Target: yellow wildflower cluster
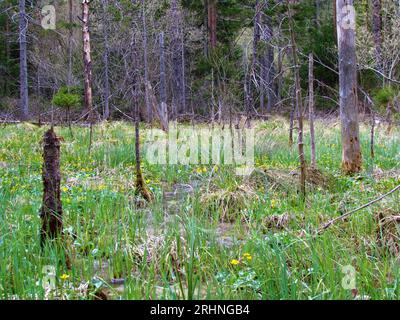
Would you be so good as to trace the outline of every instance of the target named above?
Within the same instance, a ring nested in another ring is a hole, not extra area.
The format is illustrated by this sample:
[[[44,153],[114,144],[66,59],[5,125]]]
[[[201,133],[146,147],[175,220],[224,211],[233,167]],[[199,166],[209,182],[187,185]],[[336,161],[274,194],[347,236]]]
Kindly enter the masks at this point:
[[[248,262],[252,261],[252,257],[250,253],[244,253],[242,259],[232,259],[230,262],[231,265],[236,266],[242,263],[243,262]]]
[[[199,174],[206,173],[207,172],[207,168],[205,167],[200,167],[196,169],[196,172]]]
[[[275,209],[276,208],[278,204],[278,200],[274,199],[273,200],[272,198],[270,207],[273,209]]]

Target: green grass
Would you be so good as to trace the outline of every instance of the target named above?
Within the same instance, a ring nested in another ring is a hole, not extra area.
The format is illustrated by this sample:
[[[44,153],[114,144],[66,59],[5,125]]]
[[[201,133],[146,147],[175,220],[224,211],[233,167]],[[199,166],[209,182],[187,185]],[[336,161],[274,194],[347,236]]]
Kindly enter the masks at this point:
[[[369,133],[367,125],[361,128],[364,163],[364,172],[354,177],[343,177],[340,172],[341,151],[339,123],[317,123],[317,154],[318,168],[333,177],[333,185],[329,188],[309,186],[306,206],[299,201],[296,183],[260,185],[236,176],[232,167],[220,165],[216,173],[213,166],[207,166],[205,172],[198,173],[195,166],[165,166],[143,163],[144,176],[156,199],[147,206],[138,207],[134,187],[134,130],[130,125],[122,123],[103,124],[95,127],[92,153],[88,155],[88,128],[73,128],[74,138],[70,136],[68,128],[56,128],[57,134],[65,138],[62,144],[62,195],[65,234],[62,246],[49,246],[42,251],[39,242],[40,219],[38,215],[42,199],[41,164],[41,140],[45,129],[27,125],[5,126],[0,129],[0,299],[42,299],[47,298],[90,299],[100,287],[114,299],[353,299],[351,290],[343,288],[343,266],[352,265],[356,271],[356,286],[360,296],[368,296],[372,299],[400,299],[400,259],[385,240],[389,235],[382,231],[380,243],[377,213],[400,215],[400,195],[396,194],[334,226],[314,240],[311,236],[320,224],[339,215],[339,210],[351,210],[400,184],[400,133],[397,128],[389,137],[383,127],[377,129],[375,161],[369,157]],[[297,147],[288,147],[288,124],[281,118],[257,124],[256,168],[288,174],[298,167]],[[165,191],[172,191],[175,184],[193,184],[195,180],[198,185],[193,194],[170,201],[163,200]],[[44,266],[55,266],[56,290],[45,292],[42,286]],[[285,229],[272,228],[268,223],[270,216],[291,216]],[[113,285],[110,280],[125,278],[125,285]],[[67,269],[64,252],[70,257],[72,269]],[[306,150],[309,155],[309,139],[306,131]],[[396,238],[398,244],[400,232],[398,224]],[[142,136],[146,136],[148,130],[143,127]]]

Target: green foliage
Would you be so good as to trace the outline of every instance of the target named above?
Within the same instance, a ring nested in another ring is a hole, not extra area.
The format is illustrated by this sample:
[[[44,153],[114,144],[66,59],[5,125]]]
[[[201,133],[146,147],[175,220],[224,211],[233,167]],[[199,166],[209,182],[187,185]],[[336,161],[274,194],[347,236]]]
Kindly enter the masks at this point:
[[[395,92],[393,88],[390,86],[385,86],[377,91],[374,96],[375,103],[380,107],[385,106],[393,101],[395,96]]]
[[[306,214],[303,205],[297,201],[296,185],[285,179],[297,179],[293,174],[298,166],[298,154],[287,142],[287,123],[281,118],[255,123],[257,135],[254,165],[261,176],[238,177],[231,166],[203,166],[200,174],[198,166],[178,165],[170,166],[150,164],[143,158],[143,171],[148,185],[157,197],[149,207],[140,208],[136,203],[134,182],[134,128],[128,123],[102,123],[93,127],[96,146],[91,154],[87,154],[88,128],[76,127],[74,139],[68,133],[68,128],[57,128],[57,134],[64,137],[61,166],[62,177],[61,194],[63,205],[63,244],[68,250],[71,268],[67,268],[64,253],[51,246],[42,250],[38,241],[41,222],[37,212],[41,205],[43,188],[41,173],[42,159],[41,142],[45,127],[38,127],[25,123],[0,129],[0,181],[0,299],[92,299],[93,290],[106,286],[110,299],[275,299],[354,299],[351,290],[343,287],[343,266],[352,265],[357,271],[357,289],[360,296],[369,296],[371,300],[388,299],[398,300],[400,296],[400,269],[395,251],[396,238],[385,240],[384,236],[398,236],[398,230],[378,228],[377,215],[381,213],[399,213],[400,206],[397,196],[390,196],[370,209],[352,216],[346,221],[333,226],[319,237],[315,237],[315,229],[321,224],[339,215],[341,208],[351,210],[394,188],[399,182],[396,170],[400,148],[398,128],[394,128],[393,139],[388,139],[384,127],[376,128],[376,155],[373,165],[380,169],[379,178],[372,177],[368,171],[356,177],[343,177],[340,173],[340,128],[321,121],[316,122],[317,144],[319,169],[335,175],[336,188],[326,189],[322,186],[310,186]],[[221,222],[226,205],[218,206],[228,193],[233,201],[242,196],[248,205],[235,212],[230,222]],[[361,141],[367,168],[373,168],[369,156],[369,125],[361,125]],[[44,291],[42,284],[50,272],[46,266],[54,266],[56,290]],[[171,199],[164,190],[174,190],[175,185],[193,185],[194,194],[178,190]],[[212,213],[204,214],[204,199],[218,194]],[[141,136],[144,150],[150,129],[143,128]],[[111,286],[111,279],[126,279],[123,286]],[[305,154],[309,154],[309,135],[305,139]],[[267,179],[262,172],[269,172]],[[166,224],[166,213],[170,217]]]
[[[82,102],[81,96],[79,93],[79,88],[73,87],[69,87],[65,86],[60,88],[58,92],[54,95],[53,100],[54,105],[64,108],[69,108],[78,107]]]

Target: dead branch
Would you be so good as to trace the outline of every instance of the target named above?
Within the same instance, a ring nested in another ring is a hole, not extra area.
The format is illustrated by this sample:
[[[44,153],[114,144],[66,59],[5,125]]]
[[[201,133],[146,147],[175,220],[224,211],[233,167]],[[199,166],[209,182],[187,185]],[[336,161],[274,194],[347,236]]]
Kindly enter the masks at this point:
[[[399,185],[392,190],[376,199],[373,200],[364,205],[345,214],[341,216],[331,220],[322,227],[317,231],[317,235],[320,235],[327,229],[331,226],[338,221],[346,219],[346,218],[355,213],[372,205],[382,200],[388,196],[399,190],[400,190],[400,185]]]

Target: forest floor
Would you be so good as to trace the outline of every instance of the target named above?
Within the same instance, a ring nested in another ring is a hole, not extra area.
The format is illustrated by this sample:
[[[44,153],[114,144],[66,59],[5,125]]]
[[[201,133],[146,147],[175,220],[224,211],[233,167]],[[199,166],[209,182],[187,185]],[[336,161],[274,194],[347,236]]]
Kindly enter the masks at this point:
[[[369,156],[369,126],[361,125],[361,136],[364,159],[364,172],[349,178],[340,173],[341,153],[340,125],[337,121],[317,122],[317,166],[323,175],[307,183],[307,199],[304,205],[297,192],[298,153],[296,145],[290,147],[288,141],[289,126],[286,120],[277,118],[266,122],[256,122],[255,173],[248,177],[237,176],[232,166],[152,165],[143,157],[143,172],[147,184],[156,197],[149,205],[138,200],[135,191],[134,129],[130,124],[115,122],[98,125],[94,129],[92,152],[88,154],[89,135],[88,128],[73,127],[73,138],[67,128],[56,128],[57,134],[63,137],[61,152],[62,194],[64,229],[63,250],[47,247],[42,252],[40,246],[40,210],[43,190],[41,178],[42,152],[41,140],[45,129],[28,124],[8,125],[0,128],[0,299],[6,299],[91,299],[100,293],[114,299],[400,299],[400,193],[396,193],[334,225],[319,237],[313,237],[319,226],[389,191],[400,183],[400,132],[397,127],[389,136],[384,126],[377,127],[375,160]],[[309,152],[309,134],[306,130],[305,141],[307,156]],[[143,128],[140,135],[144,140],[149,129]],[[52,290],[42,284],[49,282],[55,285]],[[70,268],[65,263],[67,251]]]

